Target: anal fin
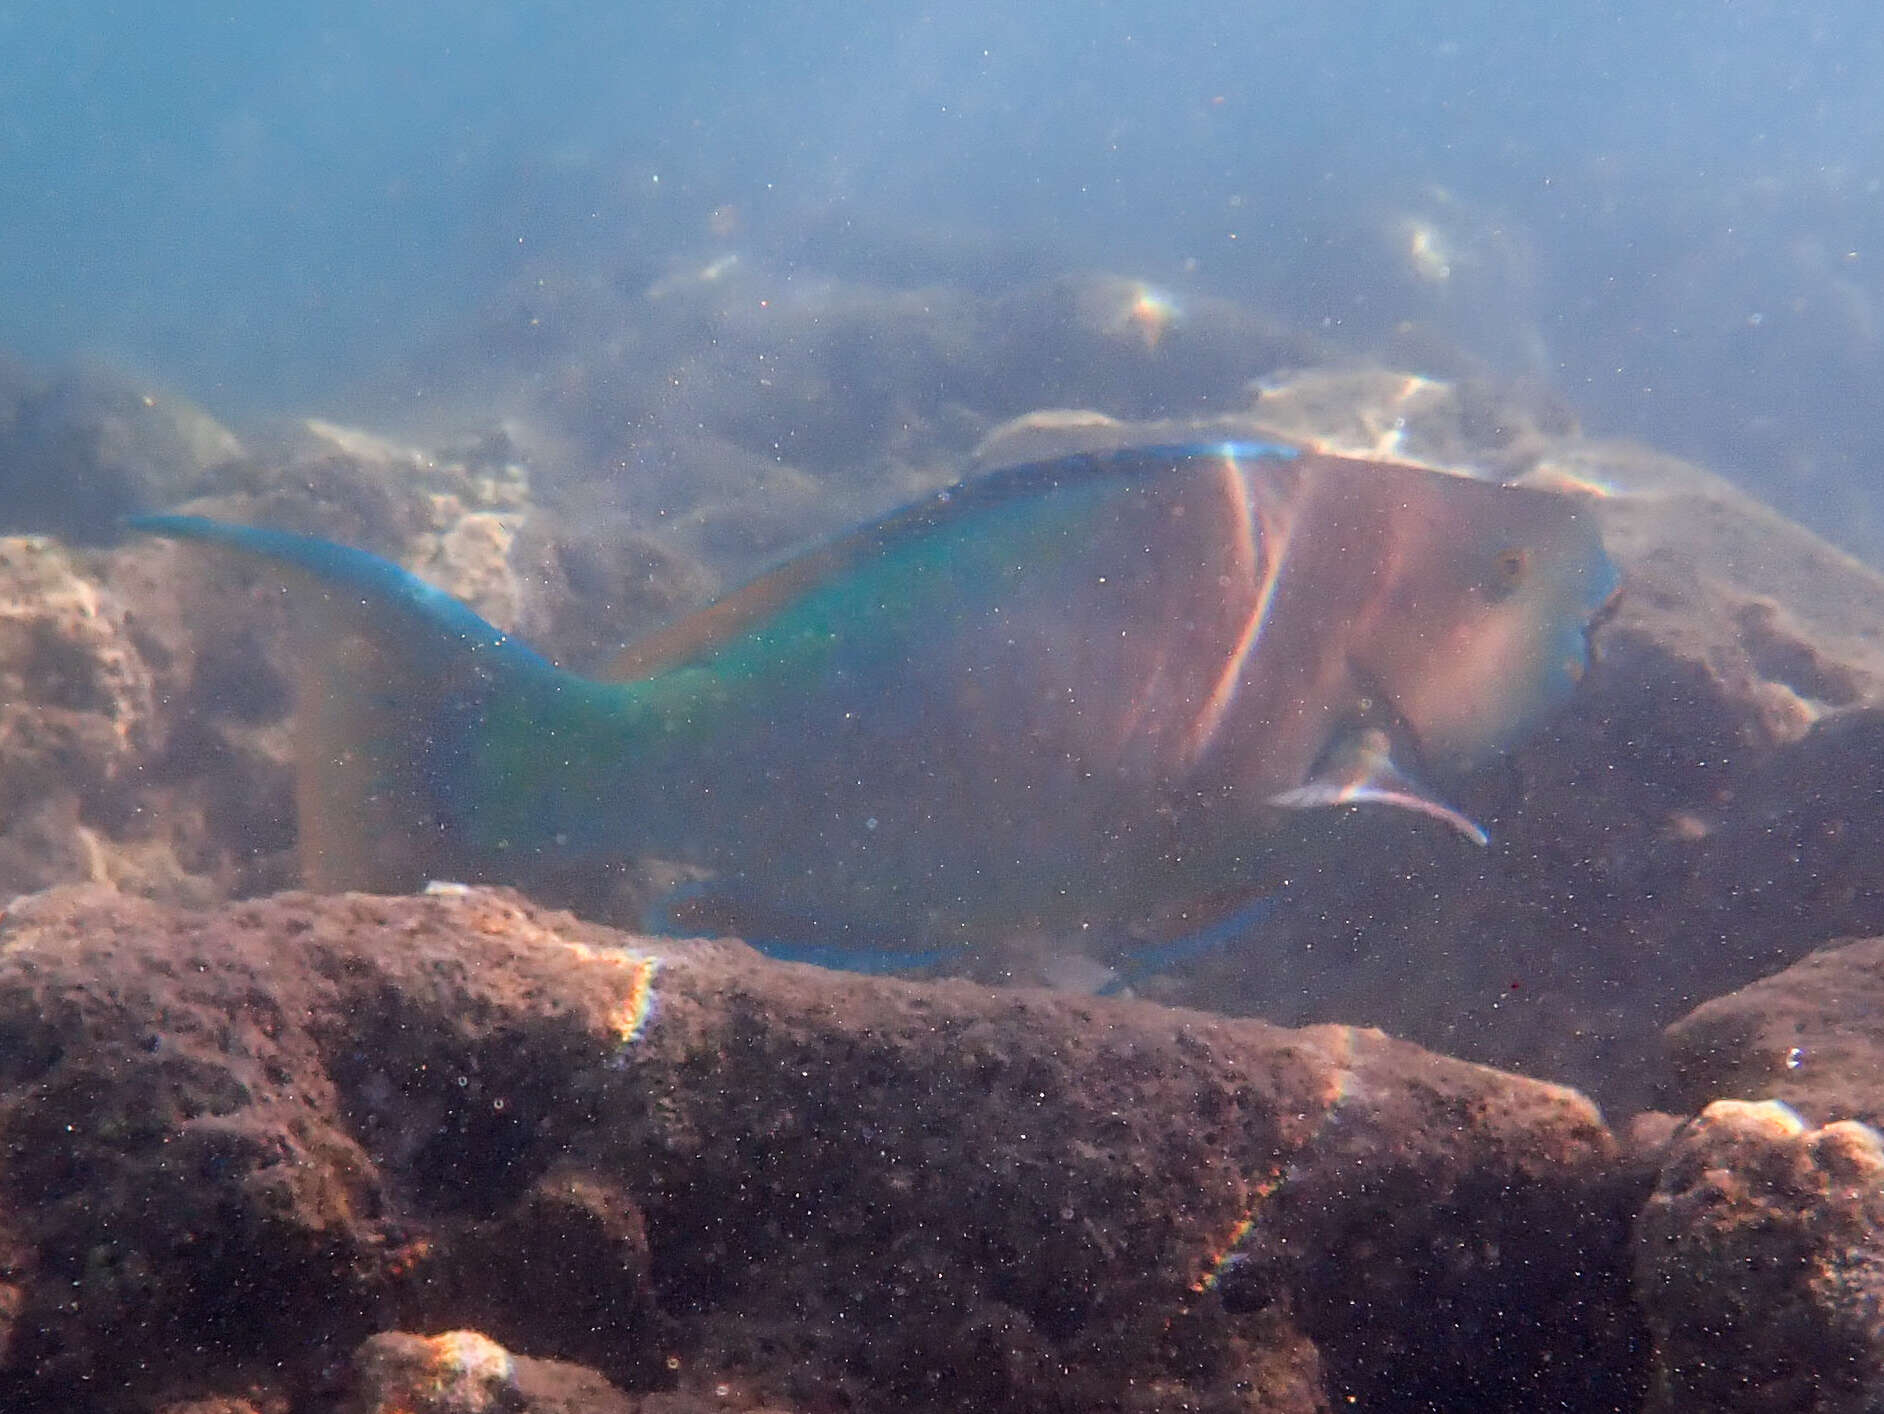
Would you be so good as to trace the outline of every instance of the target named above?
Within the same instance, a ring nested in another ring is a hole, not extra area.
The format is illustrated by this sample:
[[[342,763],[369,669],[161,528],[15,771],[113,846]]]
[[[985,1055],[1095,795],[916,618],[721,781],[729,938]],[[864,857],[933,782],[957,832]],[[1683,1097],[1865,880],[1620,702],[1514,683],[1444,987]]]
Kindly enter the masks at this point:
[[[820,930],[813,924],[782,917],[775,910],[745,909],[714,879],[693,879],[680,882],[653,903],[643,914],[642,925],[648,932],[663,936],[733,936],[774,961],[802,963],[839,971],[879,976],[927,972],[961,960],[965,949],[959,946],[904,948],[813,941]]]
[[[1269,919],[1282,902],[1280,895],[1263,895],[1247,901],[1227,914],[1188,934],[1136,949],[1130,958],[1097,993],[1102,996],[1120,995],[1150,977],[1169,970],[1176,965],[1219,951],[1241,940],[1243,936]]]

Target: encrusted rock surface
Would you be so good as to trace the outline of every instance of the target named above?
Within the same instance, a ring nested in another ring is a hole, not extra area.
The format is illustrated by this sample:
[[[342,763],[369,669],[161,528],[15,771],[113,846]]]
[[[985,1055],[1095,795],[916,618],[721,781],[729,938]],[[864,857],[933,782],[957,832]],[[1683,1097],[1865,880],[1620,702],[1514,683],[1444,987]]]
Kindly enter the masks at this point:
[[[1811,1129],[1782,1103],[1717,1100],[1672,1140],[1656,1188],[1640,1219],[1636,1259],[1640,1302],[1654,1333],[1655,1356],[1650,1414],[1687,1414],[1691,1411],[1767,1411],[1808,1414],[1868,1414],[1884,1406],[1884,1147],[1874,1129],[1850,1120]]]
[[[116,596],[82,573],[57,542],[37,537],[0,537],[0,893],[16,893],[74,879],[105,881],[136,875],[100,827],[132,776],[153,755],[165,736],[151,671],[134,642],[130,616]]]
[[[42,372],[0,355],[0,533],[53,533],[82,544],[114,538],[123,515],[167,505],[221,485],[249,458],[238,438],[199,408],[170,392],[97,369]]]
[[[1884,1127],[1884,938],[1869,938],[1818,951],[1782,971],[1725,996],[1708,1001],[1669,1028],[1670,1073],[1668,1100],[1683,1109],[1695,1109],[1715,1097],[1783,1100],[1814,1124],[1850,1119]]]
[[[501,427],[483,437],[436,452],[322,419],[309,419],[276,435],[269,458],[232,463],[187,502],[164,508],[321,534],[386,555],[464,600],[497,626],[525,634],[542,650],[580,665],[603,661],[635,635],[708,598],[719,581],[683,552],[612,514],[572,507],[559,511],[532,497],[528,453]],[[174,565],[169,572],[186,583],[200,575]],[[225,612],[215,629],[227,632],[232,615]],[[104,565],[109,577],[122,554]]]
[[[133,538],[107,550],[74,549],[43,535],[0,537],[0,898],[72,881],[106,882],[145,896],[197,904],[285,887],[295,881],[290,702],[297,644],[274,577],[228,557],[196,554],[159,540]],[[121,497],[112,516],[82,534],[122,534],[114,516],[191,494],[182,509],[338,533],[396,556],[550,652],[583,666],[609,658],[631,634],[707,597],[715,580],[703,568],[642,535],[610,539],[614,526],[566,526],[527,502],[527,474],[502,438],[437,456],[318,420],[277,438],[281,459],[269,463],[236,456],[233,437],[215,438],[205,415],[190,413],[194,442],[229,455],[206,468],[160,438],[138,464],[148,473]],[[20,518],[61,526],[60,479],[90,485],[91,442],[66,438],[67,467],[27,460],[8,466]],[[170,476],[158,474],[162,454],[171,455]]]
[[[635,1398],[808,1408],[1326,1410],[1503,1407],[1627,1408],[1641,1389],[1641,1337],[1628,1295],[1628,1221],[1646,1186],[1576,1093],[1435,1056],[1372,1032],[1329,1026],[1297,1032],[1139,1003],[866,979],[765,962],[738,944],[649,944],[489,891],[405,899],[296,896],[191,913],[83,888],[20,900],[0,928],[1,1406],[63,1409],[76,1389],[97,1409],[150,1409],[210,1398],[289,1399],[297,1410],[346,1393],[354,1347],[376,1333],[473,1330],[523,1356],[579,1362]]]
[[[354,1389],[342,1414],[636,1414],[640,1407],[595,1373],[567,1362],[518,1357],[476,1331],[452,1331],[429,1337],[389,1331],[366,1339],[354,1354]]]

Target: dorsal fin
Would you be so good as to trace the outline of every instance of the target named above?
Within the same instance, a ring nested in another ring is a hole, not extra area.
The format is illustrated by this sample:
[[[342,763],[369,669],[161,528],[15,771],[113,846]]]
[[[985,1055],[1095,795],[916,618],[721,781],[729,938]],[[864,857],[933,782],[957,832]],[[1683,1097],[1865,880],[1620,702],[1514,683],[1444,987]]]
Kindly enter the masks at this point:
[[[603,681],[631,682],[697,659],[771,617],[799,597],[834,579],[867,558],[937,529],[1024,499],[1104,478],[1125,480],[1153,476],[1184,462],[1204,457],[1240,460],[1295,458],[1299,450],[1288,445],[1245,441],[1142,446],[1076,454],[999,469],[937,491],[926,498],[775,567],[714,604],[636,641],[614,658],[598,675]]]
[[[607,663],[597,675],[602,681],[629,682],[651,677],[671,667],[693,660],[763,620],[800,594],[824,582],[854,562],[858,549],[850,544],[858,536],[851,536],[775,568],[707,607],[690,614],[632,643]]]

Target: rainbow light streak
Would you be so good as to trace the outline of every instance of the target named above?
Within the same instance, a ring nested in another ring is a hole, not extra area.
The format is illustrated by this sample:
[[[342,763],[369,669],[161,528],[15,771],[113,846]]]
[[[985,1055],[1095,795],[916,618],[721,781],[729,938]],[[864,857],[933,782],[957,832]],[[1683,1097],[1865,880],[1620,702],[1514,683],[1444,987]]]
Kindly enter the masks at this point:
[[[1189,1285],[1189,1291],[1198,1294],[1215,1289],[1221,1280],[1231,1258],[1254,1228],[1260,1207],[1281,1185],[1281,1171],[1277,1168],[1257,1189],[1252,1203],[1231,1228],[1222,1243],[1207,1253],[1205,1272]]]
[[[1256,1185],[1252,1198],[1220,1243],[1206,1250],[1204,1271],[1188,1288],[1194,1295],[1215,1289],[1228,1270],[1230,1262],[1259,1219],[1263,1205],[1282,1188],[1289,1159],[1271,1165],[1265,1177]],[[1355,1035],[1353,1028],[1341,1027],[1330,1044],[1328,1083],[1320,1099],[1319,1114],[1303,1131],[1293,1136],[1288,1149],[1296,1155],[1309,1148],[1355,1091],[1353,1071],[1349,1063],[1352,1058]]]
[[[606,964],[627,973],[625,994],[606,1014],[606,1023],[623,1049],[639,1040],[656,1014],[657,1000],[655,985],[661,962],[658,956],[631,953],[613,949],[599,949],[584,943],[564,940],[564,944],[584,961]]]
[[[1242,678],[1246,661],[1257,645],[1273,602],[1281,568],[1285,561],[1289,536],[1285,530],[1279,533],[1266,518],[1259,518],[1245,471],[1238,460],[1236,443],[1224,447],[1224,472],[1236,511],[1237,557],[1239,567],[1246,565],[1261,575],[1257,596],[1237,643],[1187,735],[1185,746],[1186,759],[1194,761],[1208,748],[1229,709]]]
[[[627,994],[620,1006],[610,1013],[609,1021],[623,1048],[638,1041],[655,1015],[657,997],[654,986],[661,959],[651,956],[633,958],[630,963],[632,973]]]
[[[1583,495],[1598,500],[1615,499],[1625,493],[1617,485],[1564,469],[1546,463],[1522,479],[1520,483],[1563,493]]]
[[[1337,794],[1337,803],[1344,805],[1375,804],[1388,804],[1430,817],[1451,826],[1479,847],[1488,846],[1490,839],[1488,832],[1461,812],[1413,792],[1356,783],[1344,786]]]
[[[1169,295],[1143,282],[1134,282],[1130,287],[1133,296],[1113,326],[1119,331],[1134,330],[1148,351],[1155,351],[1169,328],[1182,318],[1182,310]]]

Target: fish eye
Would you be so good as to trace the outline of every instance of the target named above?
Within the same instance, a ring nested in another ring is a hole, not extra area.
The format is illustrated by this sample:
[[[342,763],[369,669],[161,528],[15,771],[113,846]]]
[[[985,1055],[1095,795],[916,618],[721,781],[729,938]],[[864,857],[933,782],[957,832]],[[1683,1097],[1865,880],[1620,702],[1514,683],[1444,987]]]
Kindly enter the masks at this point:
[[[1507,546],[1492,557],[1488,588],[1501,595],[1512,592],[1522,585],[1527,577],[1530,565],[1530,552],[1523,546]]]

